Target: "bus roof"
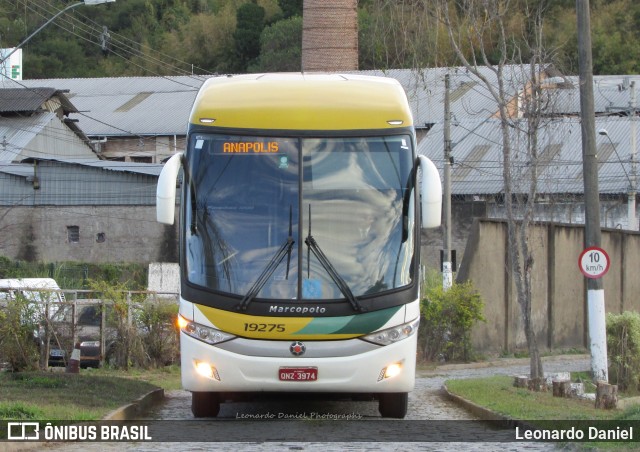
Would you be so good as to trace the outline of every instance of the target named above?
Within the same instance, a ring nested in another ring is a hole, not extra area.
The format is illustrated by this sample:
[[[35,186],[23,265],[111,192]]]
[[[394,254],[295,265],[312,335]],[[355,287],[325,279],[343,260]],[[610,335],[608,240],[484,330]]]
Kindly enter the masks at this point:
[[[386,129],[413,126],[413,121],[405,93],[399,82],[390,78],[345,74],[273,73],[218,77],[207,79],[194,102],[190,119],[191,124],[215,127],[234,128],[291,130],[343,130]]]

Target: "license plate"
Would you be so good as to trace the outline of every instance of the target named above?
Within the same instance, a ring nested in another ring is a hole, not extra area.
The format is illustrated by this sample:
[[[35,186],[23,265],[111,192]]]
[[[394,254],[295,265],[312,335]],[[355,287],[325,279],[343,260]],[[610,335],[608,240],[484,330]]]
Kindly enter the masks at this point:
[[[54,349],[50,351],[50,355],[53,357],[63,357],[65,354],[64,350]]]
[[[307,367],[299,368],[287,367],[283,367],[279,369],[279,381],[316,381],[318,378],[318,371],[317,367]]]

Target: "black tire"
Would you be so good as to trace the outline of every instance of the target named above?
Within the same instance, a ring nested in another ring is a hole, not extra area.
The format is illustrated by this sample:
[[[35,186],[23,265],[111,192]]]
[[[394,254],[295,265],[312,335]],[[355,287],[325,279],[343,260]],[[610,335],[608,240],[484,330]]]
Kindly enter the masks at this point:
[[[192,392],[192,403],[191,408],[193,416],[197,418],[208,417],[215,417],[218,415],[220,408],[220,399],[217,393],[213,392]]]
[[[379,411],[382,417],[402,419],[406,416],[408,407],[408,393],[379,393]]]

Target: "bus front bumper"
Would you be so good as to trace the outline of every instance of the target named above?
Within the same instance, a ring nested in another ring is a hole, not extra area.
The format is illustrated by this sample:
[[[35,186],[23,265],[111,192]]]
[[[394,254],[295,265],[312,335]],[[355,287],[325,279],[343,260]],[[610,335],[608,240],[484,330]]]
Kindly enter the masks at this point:
[[[349,356],[310,358],[292,356],[278,357],[250,356],[230,352],[204,343],[181,332],[181,360],[182,384],[185,390],[196,392],[315,392],[338,393],[375,393],[408,392],[413,389],[415,381],[416,335],[390,345],[377,347],[369,351]],[[337,348],[341,346],[340,341],[332,341],[332,345]],[[283,346],[289,347],[289,342],[283,341]]]

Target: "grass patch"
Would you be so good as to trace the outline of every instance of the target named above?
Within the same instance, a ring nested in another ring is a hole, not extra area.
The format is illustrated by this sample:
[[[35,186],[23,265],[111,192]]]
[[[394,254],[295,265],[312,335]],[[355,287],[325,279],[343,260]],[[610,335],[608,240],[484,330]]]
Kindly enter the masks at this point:
[[[106,377],[117,377],[140,381],[144,381],[166,390],[171,390],[182,389],[181,380],[180,367],[176,365],[163,367],[152,369],[145,369],[131,368],[127,371],[118,370],[109,368],[93,369],[82,370],[88,374]]]
[[[450,380],[446,382],[449,391],[466,399],[495,412],[513,419],[528,420],[594,420],[598,419],[607,420],[615,419],[619,412],[607,410],[596,410],[592,401],[553,397],[551,392],[535,392],[513,386],[513,378],[508,376],[494,376],[490,378]]]
[[[70,374],[59,372],[42,372],[0,373],[0,419],[85,420],[98,420],[113,410],[132,401],[157,388],[174,389],[180,386],[180,372],[178,367],[174,369],[158,369],[151,371],[135,371],[127,372],[112,370],[82,370],[80,374]]]
[[[513,378],[508,376],[494,376],[489,378],[450,380],[445,383],[450,392],[474,403],[514,420],[523,420],[542,429],[565,429],[574,427],[587,432],[591,426],[596,425],[604,429],[627,428],[635,422],[640,420],[640,405],[633,405],[624,410],[611,410],[595,409],[594,402],[580,399],[553,397],[552,392],[536,392],[513,386]],[[633,441],[629,442],[612,440],[608,441],[586,441],[580,443],[580,449],[591,450],[609,449],[638,450],[635,436]],[[574,381],[580,377],[580,373],[571,375]],[[592,421],[604,421],[597,424]],[[588,384],[584,384],[587,391]],[[588,438],[586,432],[584,438]]]
[[[39,409],[35,407],[26,405],[22,403],[16,403],[0,402],[0,419],[23,420],[29,420],[38,419],[43,416],[43,412]]]

